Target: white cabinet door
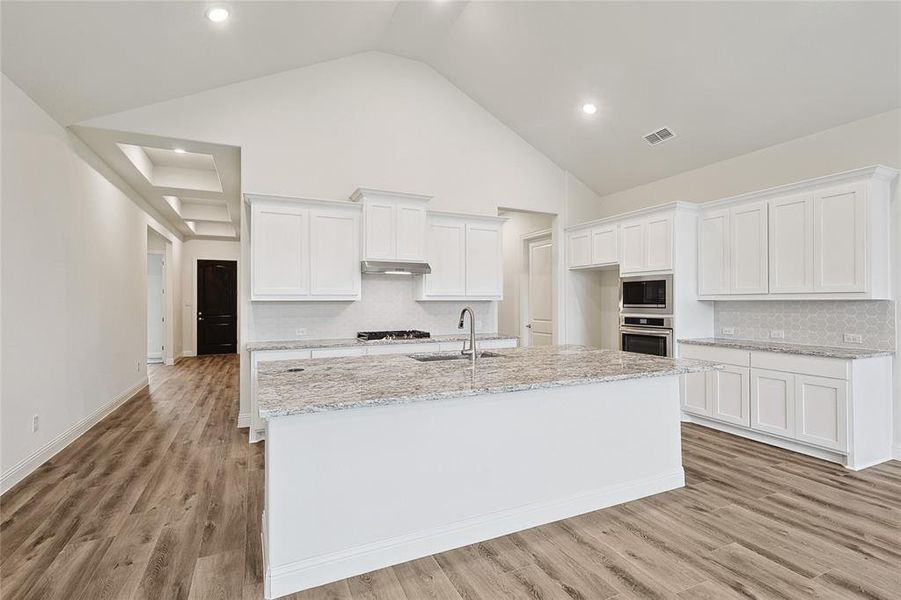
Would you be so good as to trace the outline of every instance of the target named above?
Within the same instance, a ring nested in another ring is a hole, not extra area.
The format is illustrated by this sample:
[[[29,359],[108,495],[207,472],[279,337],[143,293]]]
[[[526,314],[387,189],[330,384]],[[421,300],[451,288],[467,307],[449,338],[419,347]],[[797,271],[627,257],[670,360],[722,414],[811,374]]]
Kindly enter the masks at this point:
[[[465,246],[466,229],[465,222],[461,220],[439,218],[435,217],[430,220],[428,228],[427,255],[427,260],[432,270],[431,274],[424,276],[424,296],[464,296],[466,292],[465,287],[465,263],[466,259]]]
[[[673,228],[673,223],[671,215],[651,217],[646,223],[645,230],[645,251],[646,255],[644,264],[646,271],[672,270]]]
[[[392,260],[396,258],[397,249],[396,225],[397,227],[396,202],[389,200],[367,200],[364,205],[365,241],[364,255],[367,260]]]
[[[730,294],[766,294],[769,288],[768,277],[768,256],[767,233],[768,226],[766,202],[755,202],[732,208],[730,214]]]
[[[685,374],[680,377],[680,394],[682,409],[686,412],[706,416],[710,415],[711,409],[708,395],[707,372]]]
[[[866,220],[867,216],[866,189],[863,184],[854,184],[813,192],[813,202],[814,292],[866,292]]]
[[[310,212],[310,296],[346,297],[351,298],[359,297],[360,292],[359,211],[322,208],[314,208]]]
[[[795,435],[796,439],[823,447],[841,451],[847,450],[848,385],[846,381],[805,375],[795,375],[795,419]]]
[[[808,193],[779,198],[770,201],[769,214],[769,291],[774,294],[783,293],[803,293],[813,291],[813,209],[812,196]]]
[[[592,265],[606,265],[615,264],[619,262],[618,249],[618,228],[614,225],[593,227],[590,231],[591,261]]]
[[[795,437],[795,375],[788,373],[758,369],[751,369],[751,428],[769,433],[787,437]]]
[[[287,203],[281,204],[255,203],[252,208],[251,239],[252,269],[252,299],[289,299],[309,295],[309,230],[308,223],[309,213],[307,209]]]
[[[704,213],[700,218],[699,227],[699,295],[720,295],[729,293],[729,233],[730,229],[728,208]]]
[[[640,222],[631,222],[622,225],[620,229],[621,241],[622,246],[621,251],[621,258],[620,269],[621,273],[627,273],[640,272],[646,269],[645,234],[646,228],[644,223]]]
[[[426,249],[425,235],[427,223],[427,214],[426,209],[422,202],[408,201],[398,200],[396,208],[396,249],[395,258],[398,260],[425,261]]]
[[[588,266],[592,263],[591,248],[591,240],[590,229],[569,232],[567,236],[568,242],[568,266],[571,268]]]
[[[712,407],[710,417],[726,422],[748,427],[750,422],[749,407],[749,368],[730,366],[710,372],[708,394],[710,398]]]
[[[466,246],[465,281],[466,295],[472,297],[502,298],[503,285],[502,264],[502,240],[500,224],[492,223],[466,223]]]

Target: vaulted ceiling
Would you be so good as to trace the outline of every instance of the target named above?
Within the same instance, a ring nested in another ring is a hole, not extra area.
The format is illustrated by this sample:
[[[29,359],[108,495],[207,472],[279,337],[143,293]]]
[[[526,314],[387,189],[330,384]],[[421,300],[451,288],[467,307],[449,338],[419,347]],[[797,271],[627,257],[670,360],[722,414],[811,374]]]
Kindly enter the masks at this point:
[[[71,123],[363,51],[381,50],[426,62],[563,168],[573,173],[600,194],[610,193],[901,106],[899,51],[901,4],[894,2],[464,2],[429,0],[417,2],[226,2],[232,18],[218,25],[203,18],[208,2],[2,2],[2,71],[62,123]],[[642,136],[665,125],[677,136],[652,148]],[[591,117],[580,110],[587,101],[599,106]]]

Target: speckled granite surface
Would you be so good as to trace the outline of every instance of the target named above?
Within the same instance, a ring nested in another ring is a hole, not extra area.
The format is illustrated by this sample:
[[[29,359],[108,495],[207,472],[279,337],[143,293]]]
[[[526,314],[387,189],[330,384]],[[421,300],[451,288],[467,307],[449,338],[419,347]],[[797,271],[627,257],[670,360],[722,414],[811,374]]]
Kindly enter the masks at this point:
[[[579,346],[545,346],[491,351],[501,356],[480,359],[474,372],[468,360],[419,362],[406,355],[397,355],[266,362],[260,365],[258,373],[258,404],[260,415],[264,418],[356,408],[418,402],[544,388],[683,374],[717,368],[710,362],[666,358]]]
[[[696,339],[679,339],[678,343],[685,344],[772,352],[821,357],[843,359],[857,359],[891,355],[895,353],[890,351],[860,348],[845,348],[770,342],[724,338],[698,338]]]
[[[462,334],[458,335],[437,335],[429,338],[415,339],[361,341],[355,338],[305,339],[249,342],[245,345],[245,349],[249,351],[276,350],[294,350],[334,348],[404,344],[454,342],[468,340],[470,336]],[[504,335],[490,334],[476,334],[477,341],[496,340],[514,340],[519,338]]]

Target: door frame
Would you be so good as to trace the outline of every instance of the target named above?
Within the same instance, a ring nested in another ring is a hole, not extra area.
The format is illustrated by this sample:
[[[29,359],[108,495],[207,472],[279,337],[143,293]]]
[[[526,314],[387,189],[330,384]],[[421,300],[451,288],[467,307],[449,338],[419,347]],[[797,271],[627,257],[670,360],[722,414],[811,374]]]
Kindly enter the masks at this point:
[[[146,354],[147,342],[146,338],[148,325],[147,320],[147,292],[146,255],[153,254],[163,254],[163,313],[165,321],[163,331],[163,364],[170,366],[174,365],[176,360],[175,351],[175,326],[174,315],[176,307],[175,302],[175,293],[179,276],[175,269],[169,267],[174,264],[173,243],[169,233],[164,229],[148,224],[146,229],[148,240],[151,233],[162,238],[164,242],[164,251],[151,251],[149,247],[146,249],[144,271],[145,282],[144,299],[145,303],[144,312],[144,346]]]
[[[184,355],[197,356],[198,347],[197,314],[199,300],[198,271],[198,264],[200,260],[223,261],[236,262],[236,353],[240,355],[242,351],[241,340],[241,304],[242,300],[241,293],[242,286],[241,271],[241,261],[236,257],[223,258],[216,256],[201,255],[193,257],[192,266],[192,277],[191,282],[193,289],[191,295],[192,301],[189,317],[194,325],[191,329],[193,334],[192,345],[192,349],[190,352],[186,351]]]
[[[171,324],[170,317],[168,313],[168,295],[166,292],[168,280],[168,268],[165,251],[160,251],[156,250],[152,251],[148,249],[147,256],[157,256],[161,257],[161,270],[160,285],[162,322],[161,341],[162,350],[158,360],[152,360],[148,353],[146,360],[147,364],[168,364],[167,359],[167,351],[171,352],[168,347],[168,332]],[[145,319],[147,323],[148,338],[149,336],[149,304],[145,312]],[[144,296],[149,300],[149,274],[146,280],[147,293]]]
[[[532,243],[545,241],[550,242],[552,249],[551,274],[552,296],[552,307],[558,306],[557,299],[558,286],[556,284],[557,265],[553,258],[556,254],[552,227],[520,235],[520,246],[522,255],[521,266],[521,271],[519,275],[520,321],[519,327],[521,346],[531,346],[531,331],[527,326],[529,322],[530,301],[529,296],[530,267],[531,255],[530,251]],[[553,317],[552,330],[552,343],[558,344],[559,321],[557,311],[552,308]]]

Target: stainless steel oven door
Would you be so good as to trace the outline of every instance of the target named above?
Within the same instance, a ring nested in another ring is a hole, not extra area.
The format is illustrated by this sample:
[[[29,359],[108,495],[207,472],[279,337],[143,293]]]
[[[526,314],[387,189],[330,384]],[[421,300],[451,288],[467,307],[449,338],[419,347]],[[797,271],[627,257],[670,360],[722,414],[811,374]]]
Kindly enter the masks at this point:
[[[643,276],[622,277],[620,281],[620,313],[637,314],[673,314],[673,277],[669,275],[651,275]]]
[[[633,352],[664,357],[673,357],[673,345],[672,340],[673,334],[671,329],[627,327],[623,326],[620,330],[620,349],[629,352]]]

